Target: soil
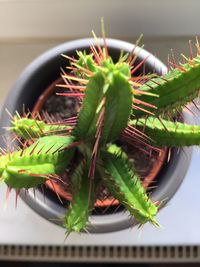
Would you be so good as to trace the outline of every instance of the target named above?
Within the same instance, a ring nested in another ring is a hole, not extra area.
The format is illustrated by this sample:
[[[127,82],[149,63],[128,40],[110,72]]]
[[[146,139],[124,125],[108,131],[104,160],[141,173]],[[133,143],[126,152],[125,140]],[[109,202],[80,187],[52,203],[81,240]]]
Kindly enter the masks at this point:
[[[58,93],[67,92],[59,89],[57,89],[54,94],[49,97],[46,101],[43,107],[42,111],[46,112],[51,116],[55,118],[55,121],[63,120],[74,116],[76,115],[78,110],[79,110],[80,106],[79,102],[74,98],[72,97],[68,97],[56,95],[56,93]]]

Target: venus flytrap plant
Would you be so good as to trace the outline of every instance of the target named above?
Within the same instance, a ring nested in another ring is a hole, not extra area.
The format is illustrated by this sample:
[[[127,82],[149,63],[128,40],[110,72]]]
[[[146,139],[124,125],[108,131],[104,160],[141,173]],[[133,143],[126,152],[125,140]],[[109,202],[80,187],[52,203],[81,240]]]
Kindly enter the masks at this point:
[[[103,30],[103,48],[99,45],[98,40],[96,47],[91,45],[91,53],[88,54],[84,51],[77,51],[77,58],[64,55],[70,62],[67,72],[63,71],[63,78],[65,83],[62,87],[66,88],[66,93],[61,94],[67,97],[74,97],[80,102],[81,108],[76,117],[57,123],[43,120],[40,115],[28,114],[22,117],[18,116],[12,118],[12,126],[9,130],[15,133],[15,139],[21,143],[21,148],[17,151],[5,153],[3,149],[0,161],[0,167],[1,179],[11,188],[19,189],[23,188],[27,189],[43,184],[49,179],[52,183],[60,177],[73,158],[75,149],[81,154],[81,159],[75,168],[71,177],[72,193],[72,200],[63,222],[67,232],[80,232],[87,229],[87,223],[92,212],[99,188],[99,184],[103,183],[107,189],[130,213],[140,225],[149,222],[157,226],[159,225],[155,218],[158,210],[158,204],[151,200],[143,186],[135,167],[122,147],[117,146],[118,141],[128,142],[134,145],[140,144],[150,150],[160,151],[161,147],[191,146],[200,144],[200,126],[191,126],[176,120],[177,116],[187,103],[194,100],[198,96],[200,85],[200,48],[197,40],[197,57],[187,59],[187,63],[181,64],[171,63],[171,68],[168,73],[159,77],[155,74],[136,74],[146,62],[148,57],[137,65],[137,52],[134,47],[132,52],[126,55],[121,54],[117,62],[109,56],[105,35]]]

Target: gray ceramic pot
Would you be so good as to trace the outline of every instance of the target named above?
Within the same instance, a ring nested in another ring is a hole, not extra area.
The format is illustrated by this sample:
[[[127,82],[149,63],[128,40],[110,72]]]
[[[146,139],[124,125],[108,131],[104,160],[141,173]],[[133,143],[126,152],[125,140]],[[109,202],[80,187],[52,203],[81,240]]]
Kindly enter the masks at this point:
[[[71,56],[74,55],[76,50],[89,50],[90,46],[94,42],[93,39],[81,39],[75,41],[67,42],[52,49],[43,54],[32,62],[24,71],[20,76],[9,93],[2,109],[0,126],[9,126],[8,114],[4,111],[6,107],[12,114],[16,111],[22,111],[22,105],[25,104],[26,108],[32,109],[40,94],[53,82],[59,77],[60,67],[64,67],[68,64],[65,59],[59,55],[63,53]],[[165,163],[157,178],[157,187],[152,193],[153,200],[164,201],[165,203],[173,196],[183,180],[191,158],[191,149],[186,148],[184,152],[175,150],[172,151],[171,159],[169,163]],[[53,219],[51,221],[59,224],[61,223],[60,219],[66,212],[66,207],[60,203],[54,193],[47,189],[45,192],[45,202],[41,191],[37,188],[36,193],[36,199],[31,191],[27,196],[26,203],[36,212],[47,219]],[[89,226],[90,232],[110,232],[120,230],[131,226],[133,222],[128,215],[128,212],[120,211],[108,214],[95,215],[91,216]],[[109,52],[112,57],[117,59],[122,50],[128,52],[132,51],[134,45],[120,40],[107,39],[107,41]],[[153,71],[159,74],[166,72],[166,67],[163,63],[153,56],[148,58],[146,65],[146,72],[151,72]],[[138,58],[138,62],[146,58],[149,53],[143,49],[139,54]],[[22,199],[24,194],[21,194]]]

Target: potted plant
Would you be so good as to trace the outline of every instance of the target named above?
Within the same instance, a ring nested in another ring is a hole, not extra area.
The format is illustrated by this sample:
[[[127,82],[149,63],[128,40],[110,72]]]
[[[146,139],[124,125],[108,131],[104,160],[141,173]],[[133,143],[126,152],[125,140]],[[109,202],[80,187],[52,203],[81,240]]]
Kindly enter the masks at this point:
[[[5,105],[9,110],[11,118],[10,129],[15,134],[6,151],[2,148],[0,165],[1,179],[7,184],[9,189],[16,188],[16,195],[22,188],[25,192],[30,188],[38,187],[48,182],[57,193],[55,187],[56,183],[65,183],[60,177],[67,167],[71,166],[70,179],[72,199],[62,222],[68,233],[86,230],[89,217],[92,212],[98,192],[102,187],[114,197],[130,214],[141,225],[149,222],[156,226],[160,225],[155,217],[166,195],[166,191],[157,198],[151,197],[145,189],[129,156],[124,144],[137,147],[136,153],[143,151],[151,155],[155,151],[163,154],[163,148],[198,145],[200,141],[200,127],[186,124],[181,112],[188,102],[193,101],[198,94],[200,83],[199,55],[182,64],[172,62],[170,71],[166,74],[164,65],[155,58],[151,59],[145,51],[136,46],[131,46],[124,42],[106,39],[104,35],[101,40],[96,39],[96,48],[92,41],[87,39],[69,43],[67,49],[62,46],[51,51],[51,58],[48,53],[32,63],[18,81],[13,96],[16,102],[12,108],[10,97]],[[29,98],[29,109],[32,109],[38,97],[43,98],[42,90],[58,78],[57,70],[58,60],[54,66],[53,61],[64,50],[70,53],[64,56],[68,61],[68,71],[63,71],[65,93],[57,97],[73,97],[81,104],[76,117],[56,122],[50,117],[41,116],[38,112],[23,112],[19,114],[21,108],[18,100],[23,95],[24,104]],[[167,196],[172,197],[185,175],[181,175]],[[167,169],[173,169],[175,165],[174,161]],[[131,224],[126,220],[122,228]],[[182,168],[183,174],[186,170],[187,163]],[[3,114],[1,122],[5,122],[5,115]],[[180,156],[176,163],[183,162]],[[120,52],[125,45],[125,53]],[[59,206],[54,203],[53,209]],[[200,51],[197,41],[198,55]],[[44,77],[40,80],[34,77]],[[175,157],[172,149],[172,158]],[[38,62],[42,63],[38,68]],[[21,95],[15,95],[21,91]],[[19,111],[14,115],[15,110]]]

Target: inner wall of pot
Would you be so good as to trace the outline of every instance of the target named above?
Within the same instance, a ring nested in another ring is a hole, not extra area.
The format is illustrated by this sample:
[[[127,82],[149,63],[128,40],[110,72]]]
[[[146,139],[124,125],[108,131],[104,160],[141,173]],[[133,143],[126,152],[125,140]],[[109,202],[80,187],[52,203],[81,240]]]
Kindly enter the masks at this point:
[[[3,108],[3,111],[7,108],[13,115],[16,110],[23,112],[23,105],[24,103],[26,108],[32,110],[38,98],[41,94],[49,85],[60,77],[60,67],[65,68],[68,64],[67,60],[63,57],[59,55],[63,53],[72,56],[76,56],[76,50],[84,50],[89,51],[90,44],[94,41],[90,39],[85,39],[64,44],[52,49],[41,56],[28,66],[16,82],[7,98]],[[185,149],[184,152],[174,149],[171,154],[171,158],[169,162],[166,162],[156,179],[156,184],[151,196],[156,201],[161,201],[165,199],[169,200],[179,187],[183,179],[191,158],[191,149]],[[54,193],[45,187],[45,202],[44,199],[43,192],[39,187],[36,191],[36,198],[32,192],[28,194],[25,200],[30,207],[42,216],[48,220],[52,219],[53,223],[62,224],[61,219],[66,213],[66,208],[69,203],[65,202],[62,204]],[[124,211],[122,207],[117,208],[113,207],[110,211],[108,208],[107,212],[100,210],[95,210],[88,225],[90,232],[102,233],[120,230],[132,226],[133,222],[128,215],[130,214]],[[109,39],[107,41],[109,51],[115,61],[120,57],[121,50],[129,52],[133,49],[132,45],[126,42]],[[165,67],[160,61],[153,57],[152,59],[148,59],[145,65],[145,69],[146,73],[154,71],[160,74],[167,69]],[[10,126],[7,114],[2,112],[1,117],[1,126]],[[137,62],[139,62],[149,54],[143,50],[139,55]],[[138,74],[144,71],[144,66],[138,70]],[[24,198],[24,193],[22,192],[20,197]]]

